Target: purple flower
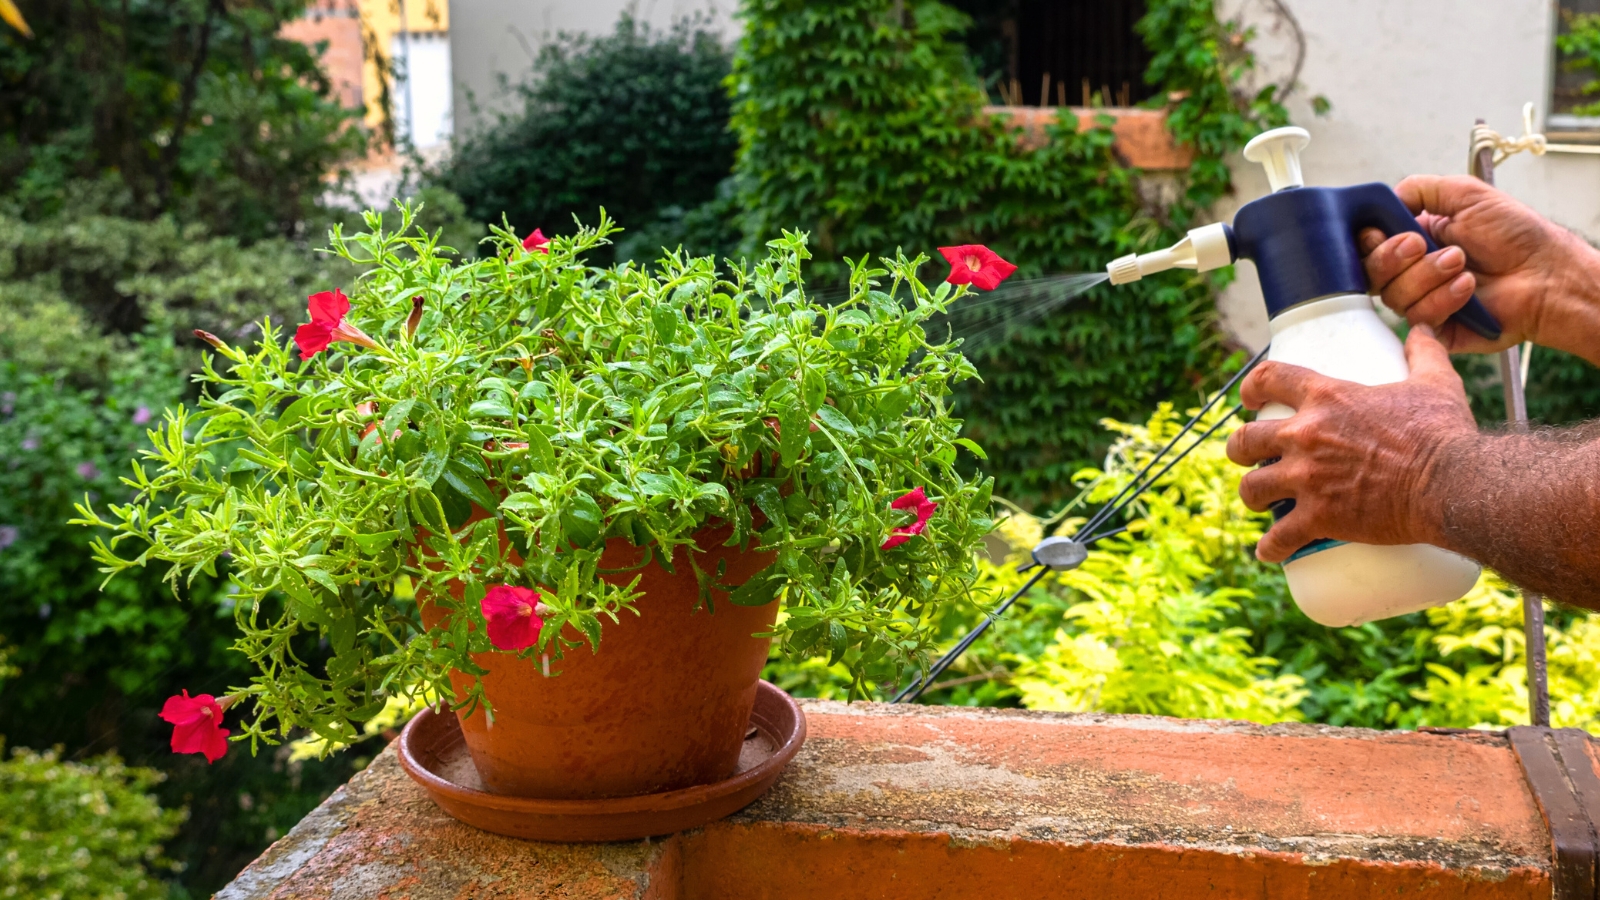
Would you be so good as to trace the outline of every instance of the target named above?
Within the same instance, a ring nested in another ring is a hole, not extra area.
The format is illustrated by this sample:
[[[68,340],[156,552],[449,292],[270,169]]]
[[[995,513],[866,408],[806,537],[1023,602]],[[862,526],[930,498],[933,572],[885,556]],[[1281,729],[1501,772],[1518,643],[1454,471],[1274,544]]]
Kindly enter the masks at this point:
[[[21,445],[21,449],[25,451],[32,451],[37,450],[39,446],[39,442],[37,438],[30,436],[22,441]]]
[[[143,425],[149,422],[152,417],[152,411],[146,406],[140,405],[133,413],[131,419],[133,424],[138,425]]]
[[[92,480],[99,477],[100,473],[97,467],[91,462],[83,462],[78,465],[75,470],[80,477],[86,480]]]
[[[12,525],[0,525],[0,550],[4,550],[16,542],[20,536],[20,530],[18,526]]]
[[[0,415],[10,415],[14,412],[16,397],[15,392],[7,391],[0,395]]]

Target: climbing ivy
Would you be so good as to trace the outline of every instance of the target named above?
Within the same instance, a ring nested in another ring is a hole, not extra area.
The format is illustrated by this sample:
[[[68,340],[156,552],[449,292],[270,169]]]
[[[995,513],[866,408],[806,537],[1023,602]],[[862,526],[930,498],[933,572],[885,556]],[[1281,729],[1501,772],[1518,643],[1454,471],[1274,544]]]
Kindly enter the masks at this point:
[[[1271,88],[1249,95],[1237,87],[1253,66],[1246,29],[1219,21],[1210,0],[1152,0],[1137,29],[1154,54],[1146,77],[1161,89],[1175,137],[1196,149],[1193,163],[1157,201],[1157,180],[1118,162],[1106,116],[1083,132],[1064,110],[1044,147],[1031,149],[1005,118],[984,114],[985,95],[958,40],[968,17],[942,3],[899,0],[744,0],[744,28],[730,80],[735,99],[733,125],[741,143],[736,171],[747,241],[767,240],[787,227],[808,229],[819,261],[928,250],[941,245],[984,242],[1020,267],[1019,277],[1099,270],[1115,256],[1175,241],[1230,185],[1224,157],[1256,132],[1286,120]],[[1099,287],[1062,308],[1016,328],[1006,342],[971,353],[985,381],[961,393],[957,406],[989,453],[1001,494],[1046,503],[1070,489],[1070,473],[1104,452],[1106,436],[1095,424],[1104,415],[1135,420],[1178,390],[1199,390],[1215,378],[1227,355],[1214,323],[1215,278],[1170,276],[1121,288]],[[846,270],[819,262],[818,275],[838,277]]]

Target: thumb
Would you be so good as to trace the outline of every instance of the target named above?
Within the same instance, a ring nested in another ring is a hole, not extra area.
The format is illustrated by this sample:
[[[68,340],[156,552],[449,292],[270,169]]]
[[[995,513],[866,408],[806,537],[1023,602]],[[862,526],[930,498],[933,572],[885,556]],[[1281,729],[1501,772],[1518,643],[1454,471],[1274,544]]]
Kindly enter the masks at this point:
[[[1451,363],[1448,350],[1437,338],[1433,329],[1424,323],[1412,326],[1405,342],[1405,353],[1410,372],[1410,379],[1434,383],[1459,383],[1459,378]]]

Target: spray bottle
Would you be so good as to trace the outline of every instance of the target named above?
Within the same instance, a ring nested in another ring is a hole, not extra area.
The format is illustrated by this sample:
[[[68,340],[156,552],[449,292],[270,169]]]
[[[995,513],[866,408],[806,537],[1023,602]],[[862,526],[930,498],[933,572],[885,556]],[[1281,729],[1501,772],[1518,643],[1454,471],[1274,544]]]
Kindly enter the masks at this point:
[[[1401,342],[1375,313],[1356,240],[1357,232],[1372,226],[1391,236],[1406,231],[1422,234],[1430,252],[1437,248],[1392,189],[1380,182],[1341,188],[1303,187],[1299,155],[1311,137],[1303,128],[1287,127],[1267,131],[1246,144],[1244,157],[1265,167],[1272,193],[1240,208],[1231,227],[1221,222],[1195,229],[1171,248],[1117,259],[1107,266],[1112,284],[1124,284],[1173,267],[1207,271],[1247,258],[1255,264],[1270,319],[1271,345],[1267,358],[1308,368],[1327,376],[1371,386],[1401,381],[1410,374]],[[1452,552],[1427,544],[1379,546],[1320,539],[1295,552],[1283,565],[1289,588],[1298,605],[1311,619],[1329,626],[1353,625],[1441,605],[1463,596],[1477,581],[1479,565]],[[1452,318],[1489,340],[1499,337],[1501,327],[1475,296]],[[1295,411],[1281,404],[1269,404],[1256,415],[1259,420],[1287,418]],[[1273,513],[1280,518],[1294,508],[1292,499],[1275,504]]]

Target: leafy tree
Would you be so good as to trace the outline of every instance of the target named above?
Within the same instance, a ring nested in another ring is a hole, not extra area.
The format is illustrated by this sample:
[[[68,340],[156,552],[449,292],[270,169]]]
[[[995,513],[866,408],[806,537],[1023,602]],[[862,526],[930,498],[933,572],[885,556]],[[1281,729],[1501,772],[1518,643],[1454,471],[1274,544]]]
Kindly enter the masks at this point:
[[[449,162],[432,177],[462,197],[470,216],[495,225],[505,219],[523,235],[538,227],[548,234],[574,233],[574,215],[592,224],[601,206],[622,223],[650,224],[663,209],[671,220],[711,199],[732,168],[735,139],[728,130],[729,104],[723,85],[731,61],[718,36],[696,20],[681,20],[667,33],[658,32],[624,14],[612,35],[597,37],[566,35],[541,49],[527,81],[513,89],[521,106],[457,145]],[[727,228],[714,218],[703,225],[719,237]]]
[[[36,4],[28,11],[34,38],[0,29],[0,198],[32,218],[57,213],[91,182],[105,211],[145,219],[172,212],[185,222],[203,222],[217,233],[249,238],[298,234],[319,209],[326,175],[363,150],[365,138],[354,122],[358,113],[340,108],[310,48],[277,36],[281,25],[303,12],[304,0],[72,0]]]

